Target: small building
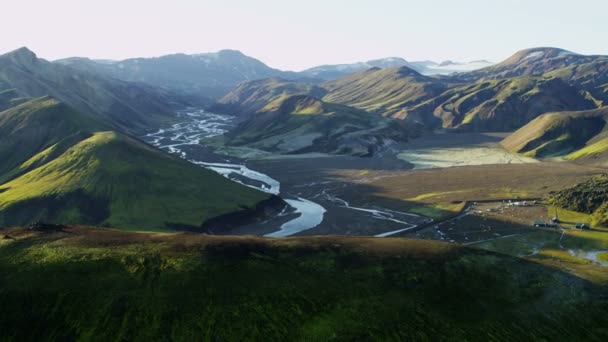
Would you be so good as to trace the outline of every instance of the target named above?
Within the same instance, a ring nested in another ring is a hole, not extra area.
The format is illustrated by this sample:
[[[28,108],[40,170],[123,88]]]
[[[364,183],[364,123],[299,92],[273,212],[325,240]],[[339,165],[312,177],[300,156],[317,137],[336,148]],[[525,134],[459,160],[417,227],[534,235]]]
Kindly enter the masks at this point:
[[[546,227],[547,225],[547,223],[543,221],[535,221],[533,224],[533,226],[538,228],[539,227]]]
[[[588,230],[591,229],[591,225],[588,223],[576,223],[575,228],[578,229]]]

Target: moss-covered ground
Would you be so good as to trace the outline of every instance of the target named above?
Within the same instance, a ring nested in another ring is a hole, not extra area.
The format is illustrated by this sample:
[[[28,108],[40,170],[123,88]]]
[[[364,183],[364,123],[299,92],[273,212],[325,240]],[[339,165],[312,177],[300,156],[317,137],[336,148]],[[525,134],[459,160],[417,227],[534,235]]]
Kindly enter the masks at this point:
[[[246,237],[225,238],[191,234],[141,234],[73,227],[60,232],[42,233],[19,229],[2,231],[9,237],[0,241],[0,339],[11,341],[38,340],[118,340],[235,341],[416,340],[605,340],[608,333],[606,288],[551,267],[517,258],[476,249],[421,240],[325,237],[278,239],[274,240]]]

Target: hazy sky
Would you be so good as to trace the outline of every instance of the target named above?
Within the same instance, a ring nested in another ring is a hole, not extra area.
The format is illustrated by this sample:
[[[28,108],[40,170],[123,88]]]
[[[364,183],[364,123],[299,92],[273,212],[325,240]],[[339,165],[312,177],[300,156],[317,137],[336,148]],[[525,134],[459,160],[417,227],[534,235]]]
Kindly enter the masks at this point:
[[[278,0],[51,0],[2,0],[0,54],[26,45],[44,59],[54,59],[72,56],[117,59],[142,56],[155,56],[178,52],[192,53],[209,52],[227,48],[240,50],[276,68],[297,70],[320,64],[346,63],[398,55],[410,60],[454,60],[463,61],[481,59],[500,61],[519,49],[538,46],[555,46],[586,54],[608,54],[606,39],[608,35],[608,0],[416,0],[312,0],[300,1]]]

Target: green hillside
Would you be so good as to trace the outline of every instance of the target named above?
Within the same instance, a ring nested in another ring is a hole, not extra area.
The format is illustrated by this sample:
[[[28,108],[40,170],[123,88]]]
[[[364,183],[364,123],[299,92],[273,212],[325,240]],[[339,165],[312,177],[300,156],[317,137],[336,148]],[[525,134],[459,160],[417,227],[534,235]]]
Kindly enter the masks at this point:
[[[543,113],[567,109],[572,110],[582,110],[595,108],[595,104],[563,81],[558,79],[521,77],[497,81],[490,81],[478,84],[453,88],[440,96],[441,100],[435,99],[428,102],[433,104],[433,116],[441,118],[442,127],[481,131],[509,131],[519,128]],[[413,113],[427,107],[426,103],[419,108],[413,108]]]
[[[0,159],[4,161],[0,166],[0,175],[5,175],[10,171],[19,172],[24,171],[16,168],[33,157],[46,150],[47,154],[62,153],[71,142],[87,136],[96,131],[108,130],[109,126],[82,115],[66,105],[51,97],[43,97],[31,100],[0,113]],[[67,146],[64,142],[68,142]]]
[[[407,72],[401,69],[371,70],[353,74],[342,79],[324,84],[330,92],[322,99],[329,102],[341,103],[377,113],[382,115],[422,124],[431,129],[440,128],[457,128],[465,130],[486,131],[509,131],[519,128],[543,113],[561,110],[581,110],[597,108],[597,103],[576,88],[557,78],[550,78],[525,76],[500,80],[464,84],[452,82],[449,77],[433,78],[418,75],[413,71]]]
[[[213,172],[166,154],[139,141],[117,132],[104,130],[105,126],[96,122],[52,98],[40,98],[0,113],[0,157],[7,161],[0,169],[0,226],[21,225],[38,221],[62,223],[90,224],[142,230],[187,227],[194,229],[210,218],[251,207],[268,198],[268,195],[235,183]]]
[[[318,86],[301,82],[288,81],[280,78],[270,78],[266,79],[244,82],[227,94],[210,108],[210,111],[215,112],[236,115],[243,119],[259,111],[264,111],[266,106],[271,106],[278,103],[287,97],[294,95],[308,95],[319,98],[325,95],[326,90]]]
[[[229,94],[210,108],[214,111],[234,114],[244,118],[259,112],[275,111],[285,98],[295,95],[308,95],[329,103],[346,105],[379,115],[403,120],[410,124],[420,125],[429,130],[442,129],[455,129],[467,131],[508,132],[518,129],[544,113],[591,110],[604,106],[608,101],[608,56],[586,56],[555,48],[535,48],[520,51],[499,64],[471,72],[429,77],[405,66],[385,69],[375,68],[359,71],[335,80],[315,85],[275,79],[258,80],[241,84]]]
[[[272,152],[289,153],[321,152],[362,156],[372,154],[378,149],[392,141],[405,141],[409,136],[414,134],[414,129],[410,128],[395,120],[384,119],[376,115],[346,106],[328,103],[306,95],[295,95],[293,96],[281,97],[272,102],[238,126],[235,130],[226,135],[225,141],[228,145],[252,147]]]
[[[582,160],[588,157],[597,157],[607,150],[605,146],[606,136],[605,132],[608,115],[608,108],[602,108],[595,110],[572,112],[561,112],[545,114],[534,120],[505,139],[502,143],[507,149],[513,152],[535,157],[563,156],[571,160]]]
[[[414,106],[426,100],[439,95],[449,86],[433,78],[420,75],[419,73],[407,67],[383,69],[374,68],[352,74],[337,80],[322,84],[330,92],[322,99],[328,102],[344,104],[386,116],[390,116],[403,108]]]
[[[0,339],[7,341],[42,340],[107,340],[328,341],[376,340],[382,341],[441,340],[495,341],[510,340],[515,336],[522,340],[571,340],[604,341],[608,336],[607,287],[589,282],[539,263],[461,246],[420,240],[331,237],[275,239],[212,237],[190,234],[151,235],[82,228],[66,228],[61,233],[42,233],[16,229],[3,232],[10,237],[0,241]]]

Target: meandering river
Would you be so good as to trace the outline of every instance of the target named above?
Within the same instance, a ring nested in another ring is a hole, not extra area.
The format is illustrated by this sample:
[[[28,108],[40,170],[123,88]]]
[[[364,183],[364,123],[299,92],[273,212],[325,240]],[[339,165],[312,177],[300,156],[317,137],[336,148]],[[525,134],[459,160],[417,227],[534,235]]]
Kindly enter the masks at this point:
[[[200,146],[200,139],[221,135],[228,131],[233,125],[234,118],[226,115],[220,115],[209,113],[199,109],[178,112],[178,116],[182,119],[180,122],[144,136],[145,141],[157,147],[179,156],[193,163],[214,171],[236,182],[272,194],[281,195],[292,208],[297,216],[291,220],[280,225],[275,232],[265,235],[271,237],[286,237],[315,227],[322,223],[326,209],[317,203],[298,197],[287,194],[281,194],[280,183],[267,175],[247,168],[245,165],[227,162],[220,162],[205,160],[205,156],[199,156],[193,152],[192,147]]]

